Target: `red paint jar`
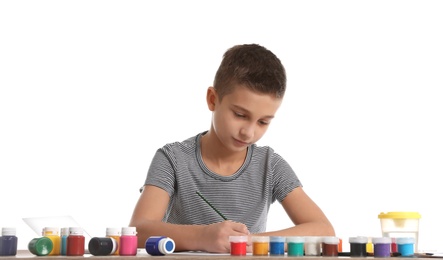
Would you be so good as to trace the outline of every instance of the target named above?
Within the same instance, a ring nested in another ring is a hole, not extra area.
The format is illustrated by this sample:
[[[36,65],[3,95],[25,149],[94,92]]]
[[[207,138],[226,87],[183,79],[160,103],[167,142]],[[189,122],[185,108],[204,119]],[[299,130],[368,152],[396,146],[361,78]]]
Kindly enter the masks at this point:
[[[83,236],[83,232],[82,228],[78,227],[70,227],[69,230],[69,235],[67,238],[67,256],[82,256],[84,255],[85,245],[85,237]]]
[[[229,240],[231,247],[231,255],[236,256],[241,256],[246,255],[247,247],[248,236],[231,236],[230,235]]]
[[[322,240],[322,256],[338,256],[338,246],[340,242],[338,237],[323,237]]]

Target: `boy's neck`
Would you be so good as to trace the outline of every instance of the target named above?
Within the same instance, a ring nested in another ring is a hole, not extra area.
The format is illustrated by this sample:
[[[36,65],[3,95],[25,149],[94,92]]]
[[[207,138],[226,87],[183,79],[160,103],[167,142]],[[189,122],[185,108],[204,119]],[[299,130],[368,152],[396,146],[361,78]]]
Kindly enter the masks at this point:
[[[233,152],[226,149],[219,140],[211,131],[209,131],[201,137],[200,146],[201,154],[203,161],[208,168],[212,171],[220,175],[224,176],[228,176],[234,174],[243,164],[245,160],[247,153],[247,149],[239,152]]]

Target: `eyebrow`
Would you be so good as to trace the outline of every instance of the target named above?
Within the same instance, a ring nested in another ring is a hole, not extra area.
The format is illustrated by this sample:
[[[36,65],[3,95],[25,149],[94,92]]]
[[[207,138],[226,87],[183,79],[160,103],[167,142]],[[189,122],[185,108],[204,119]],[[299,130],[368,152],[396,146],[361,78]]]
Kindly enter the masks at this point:
[[[237,105],[233,105],[234,108],[250,114],[251,112],[248,110],[242,107]],[[260,118],[273,119],[274,117],[274,115],[268,115],[266,116]]]

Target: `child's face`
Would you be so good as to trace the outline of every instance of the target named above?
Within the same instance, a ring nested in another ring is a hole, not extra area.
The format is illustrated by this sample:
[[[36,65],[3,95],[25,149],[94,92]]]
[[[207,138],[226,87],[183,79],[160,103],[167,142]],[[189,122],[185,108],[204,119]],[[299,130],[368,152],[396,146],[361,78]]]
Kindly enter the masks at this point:
[[[236,87],[232,93],[224,96],[221,102],[216,96],[213,112],[213,128],[221,142],[230,150],[235,151],[239,151],[243,150],[249,145],[255,143],[264,135],[268,128],[270,123],[281,104],[282,100],[271,95],[257,93],[252,91],[246,87],[240,85]]]

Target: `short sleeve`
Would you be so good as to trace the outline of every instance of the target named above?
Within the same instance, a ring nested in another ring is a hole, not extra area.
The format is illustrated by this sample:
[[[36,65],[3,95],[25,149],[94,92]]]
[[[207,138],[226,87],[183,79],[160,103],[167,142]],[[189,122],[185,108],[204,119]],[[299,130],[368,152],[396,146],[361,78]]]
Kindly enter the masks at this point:
[[[175,186],[175,175],[176,171],[174,166],[172,153],[168,153],[168,151],[164,148],[160,148],[162,149],[158,149],[153,158],[150,166],[148,172],[145,182],[145,185],[152,185],[160,188],[164,190],[171,196],[174,194]]]

